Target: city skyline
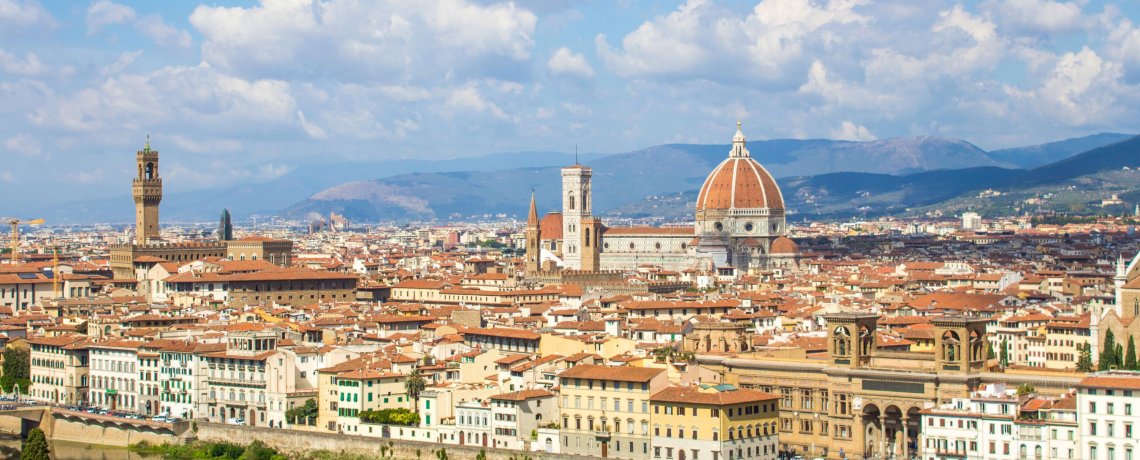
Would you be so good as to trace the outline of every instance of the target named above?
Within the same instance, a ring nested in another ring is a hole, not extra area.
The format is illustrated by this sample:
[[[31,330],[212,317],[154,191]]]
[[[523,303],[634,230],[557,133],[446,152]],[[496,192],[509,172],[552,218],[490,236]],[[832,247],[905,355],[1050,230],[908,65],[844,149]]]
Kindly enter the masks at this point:
[[[3,85],[9,104],[3,113],[13,122],[0,131],[8,164],[0,172],[0,193],[14,193],[35,183],[43,195],[109,194],[148,131],[168,160],[166,174],[183,191],[268,180],[317,161],[464,157],[506,151],[551,150],[616,153],[668,142],[722,143],[731,122],[744,118],[754,138],[828,138],[856,140],[930,134],[966,139],[986,149],[1037,143],[1136,126],[1140,41],[1135,4],[1095,1],[938,2],[921,10],[902,2],[768,0],[764,2],[594,2],[509,4],[457,1],[415,4],[330,2],[307,8],[304,2],[268,2],[229,7],[106,2],[62,5],[6,1],[1,5]],[[40,178],[26,171],[52,171]]]

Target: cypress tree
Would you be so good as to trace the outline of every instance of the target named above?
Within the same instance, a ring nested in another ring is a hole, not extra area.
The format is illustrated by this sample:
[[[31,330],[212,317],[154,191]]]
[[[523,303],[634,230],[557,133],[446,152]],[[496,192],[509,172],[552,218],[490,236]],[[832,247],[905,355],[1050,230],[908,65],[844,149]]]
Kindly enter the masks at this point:
[[[1091,344],[1087,343],[1078,346],[1079,352],[1078,359],[1076,363],[1076,369],[1081,372],[1091,372],[1093,369],[1093,364],[1091,356]]]
[[[1104,343],[1099,357],[1098,368],[1100,370],[1108,370],[1111,366],[1115,364],[1116,360],[1113,355],[1116,349],[1116,345],[1113,332],[1109,330],[1105,332]]]
[[[1137,370],[1137,358],[1134,337],[1130,336],[1129,338],[1128,345],[1124,362],[1124,368],[1130,370]]]

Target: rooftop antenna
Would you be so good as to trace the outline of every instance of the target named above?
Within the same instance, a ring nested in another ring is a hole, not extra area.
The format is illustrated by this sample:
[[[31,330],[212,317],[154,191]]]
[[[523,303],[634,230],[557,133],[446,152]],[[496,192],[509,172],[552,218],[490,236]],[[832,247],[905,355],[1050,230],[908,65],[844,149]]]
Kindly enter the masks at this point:
[[[576,143],[575,146],[575,165],[577,165],[579,164],[578,155],[578,147]]]

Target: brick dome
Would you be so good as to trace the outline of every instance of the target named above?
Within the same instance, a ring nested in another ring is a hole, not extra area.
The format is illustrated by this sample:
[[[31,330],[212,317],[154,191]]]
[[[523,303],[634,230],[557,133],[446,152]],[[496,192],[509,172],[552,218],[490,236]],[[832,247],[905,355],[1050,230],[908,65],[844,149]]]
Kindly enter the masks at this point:
[[[794,241],[785,236],[781,236],[773,240],[770,251],[771,254],[793,254],[798,253],[798,247]]]
[[[738,122],[738,129],[733,141],[733,147],[728,158],[719,164],[709,175],[700,190],[696,204],[696,210],[722,210],[746,208],[758,208],[785,209],[782,195],[776,182],[769,172],[751,157],[745,146],[745,139]]]

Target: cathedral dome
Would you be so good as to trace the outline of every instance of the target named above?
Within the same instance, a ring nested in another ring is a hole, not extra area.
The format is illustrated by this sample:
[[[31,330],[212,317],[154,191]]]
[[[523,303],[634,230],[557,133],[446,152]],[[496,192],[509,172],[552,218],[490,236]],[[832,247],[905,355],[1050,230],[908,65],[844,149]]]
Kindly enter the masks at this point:
[[[738,129],[733,140],[733,146],[728,158],[721,162],[709,175],[700,190],[696,204],[696,211],[711,210],[720,210],[757,208],[784,209],[782,194],[775,180],[767,170],[752,158],[745,146],[745,138],[738,123]]]

